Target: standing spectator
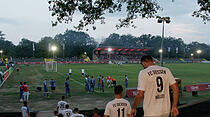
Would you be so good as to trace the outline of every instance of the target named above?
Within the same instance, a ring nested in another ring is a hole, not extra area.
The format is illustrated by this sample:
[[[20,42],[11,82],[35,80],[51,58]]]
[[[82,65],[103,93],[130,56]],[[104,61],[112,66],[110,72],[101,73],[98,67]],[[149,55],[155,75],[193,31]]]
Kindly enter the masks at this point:
[[[55,80],[53,79],[50,80],[51,92],[54,93],[55,89]]]
[[[93,76],[92,75],[90,82],[90,92],[93,93],[94,93],[95,80]]]
[[[44,91],[43,95],[45,96],[46,93],[48,98],[49,98],[49,96],[47,84],[47,79],[46,79],[43,81]]]
[[[99,116],[99,112],[98,108],[94,108],[93,115],[93,117],[100,117],[102,116]]]
[[[62,116],[62,114],[65,109],[65,107],[67,103],[67,102],[63,100],[65,100],[65,96],[62,96],[61,101],[58,102],[57,108],[58,114],[61,114]]]
[[[167,117],[170,115],[170,111],[172,117],[176,117],[179,113],[177,107],[179,91],[175,80],[171,72],[168,68],[157,66],[155,65],[153,60],[152,57],[147,55],[148,56],[143,56],[141,59],[141,63],[144,68],[144,70],[140,71],[138,78],[138,88],[137,86],[138,93],[136,97],[132,108],[131,115],[135,116],[136,114],[136,109],[144,96],[143,108],[144,112],[144,116]],[[173,91],[173,104],[171,109],[170,105],[169,87],[171,87]]]
[[[22,96],[23,98],[23,86],[22,88],[23,84],[24,83],[20,82],[19,89],[20,90],[19,95],[19,99],[21,103],[23,101]]]
[[[64,84],[65,84],[66,92],[66,97],[69,96],[71,97],[70,92],[70,87],[69,78],[66,78],[66,80]]]
[[[29,108],[27,105],[28,105],[28,102],[26,101],[24,101],[22,108],[21,106],[22,117],[30,117],[30,113]]]
[[[63,113],[63,117],[71,117],[72,113],[73,114],[71,109],[69,109],[69,103],[68,105],[67,103],[65,107],[67,108],[63,111],[62,115]]]
[[[0,85],[3,81],[3,78],[4,74],[1,70],[0,72],[0,82],[1,80]]]
[[[121,85],[117,85],[114,90],[115,98],[115,99],[109,102],[106,106],[105,112],[104,113],[104,117],[126,117],[130,116],[131,107],[129,102],[126,100],[122,98],[123,94],[123,87]]]
[[[70,117],[84,117],[84,115],[83,114],[79,114],[79,109],[78,108],[74,108],[73,113],[74,114]]]
[[[26,82],[24,82],[24,83],[20,88],[24,89],[23,90],[24,101],[28,101],[29,97],[29,93],[30,95],[29,91],[28,86]]]

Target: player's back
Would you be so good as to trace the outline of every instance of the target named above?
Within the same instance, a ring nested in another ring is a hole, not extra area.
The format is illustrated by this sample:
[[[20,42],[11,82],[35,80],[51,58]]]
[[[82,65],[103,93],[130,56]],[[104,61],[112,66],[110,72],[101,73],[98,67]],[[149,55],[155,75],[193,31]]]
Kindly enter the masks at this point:
[[[70,117],[84,117],[84,115],[80,114],[74,114]]]
[[[28,113],[29,111],[28,107],[24,106],[23,105],[21,109],[22,115],[22,117],[28,117]]]
[[[130,103],[126,100],[122,98],[120,99],[115,98],[115,99],[111,101],[106,105],[106,109],[104,114],[107,115],[109,115],[109,117],[127,117],[128,114],[130,114],[131,108]]]
[[[73,114],[71,109],[65,109],[63,112],[63,117],[71,117],[72,113]]]
[[[150,66],[144,70],[143,70],[140,72],[141,76],[140,75],[141,79],[139,82],[144,82],[143,84],[139,83],[145,88],[144,102],[143,106],[144,110],[144,116],[153,116],[170,113],[170,103],[169,90],[169,86],[175,82],[174,78],[169,69],[167,68],[154,65],[155,66]],[[142,89],[137,89],[140,90]],[[140,87],[139,85],[138,87]]]
[[[59,101],[57,106],[58,108],[58,113],[60,114],[61,113],[62,114],[65,109],[65,105],[68,103],[64,101]]]

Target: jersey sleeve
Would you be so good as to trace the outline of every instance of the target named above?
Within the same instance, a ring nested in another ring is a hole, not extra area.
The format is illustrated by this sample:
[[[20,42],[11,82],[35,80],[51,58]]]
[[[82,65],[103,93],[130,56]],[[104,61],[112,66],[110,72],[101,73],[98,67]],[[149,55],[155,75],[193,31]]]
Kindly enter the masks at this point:
[[[145,91],[146,87],[146,80],[144,76],[144,74],[141,70],[138,77],[138,85],[137,90],[141,90]]]
[[[110,111],[109,103],[108,103],[105,110],[104,115],[106,115],[110,116],[111,114],[111,109]]]
[[[131,107],[129,101],[128,103],[127,114],[130,114],[131,110]]]
[[[169,83],[171,85],[175,83],[176,83],[175,79],[170,70],[168,68],[168,71]]]

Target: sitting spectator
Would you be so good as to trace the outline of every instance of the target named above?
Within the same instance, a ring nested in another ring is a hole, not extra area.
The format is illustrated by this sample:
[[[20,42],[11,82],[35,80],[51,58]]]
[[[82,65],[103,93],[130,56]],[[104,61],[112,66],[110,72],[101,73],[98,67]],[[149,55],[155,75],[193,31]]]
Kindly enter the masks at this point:
[[[84,115],[83,114],[79,114],[79,109],[77,108],[76,107],[73,111],[73,115],[70,117],[84,117]]]
[[[65,107],[67,108],[63,111],[63,117],[71,117],[71,115],[73,115],[72,111],[73,110],[69,109],[69,103],[68,105],[67,103]]]
[[[93,113],[93,117],[100,117],[102,116],[99,116],[99,112],[98,108],[94,108]]]

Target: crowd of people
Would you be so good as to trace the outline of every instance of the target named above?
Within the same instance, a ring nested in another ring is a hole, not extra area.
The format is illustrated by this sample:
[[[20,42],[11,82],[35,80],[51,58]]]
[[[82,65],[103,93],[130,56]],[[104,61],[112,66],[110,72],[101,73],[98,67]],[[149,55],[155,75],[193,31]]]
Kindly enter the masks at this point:
[[[140,61],[140,60],[142,56],[142,55],[128,54],[116,55],[118,54],[109,54],[111,55],[105,54],[98,54],[96,55],[99,61],[106,61],[110,60],[115,61]]]

